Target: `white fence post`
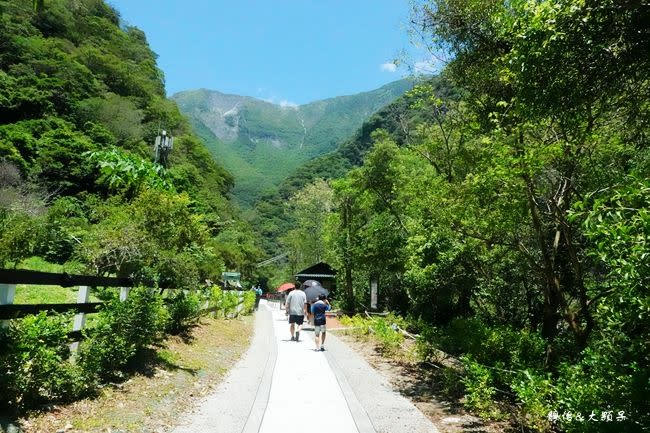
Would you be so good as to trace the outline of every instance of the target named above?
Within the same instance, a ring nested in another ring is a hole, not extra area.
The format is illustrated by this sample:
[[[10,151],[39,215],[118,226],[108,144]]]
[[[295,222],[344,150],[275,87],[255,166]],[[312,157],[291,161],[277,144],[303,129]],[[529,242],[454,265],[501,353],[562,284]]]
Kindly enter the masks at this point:
[[[74,318],[73,328],[73,332],[82,330],[85,325],[86,315],[85,313],[77,313]],[[77,303],[87,303],[89,299],[90,293],[90,287],[86,286],[79,286],[79,290],[78,294]],[[73,351],[77,351],[79,344],[79,340],[71,344],[70,349]]]
[[[120,293],[119,298],[121,302],[124,302],[127,298],[129,294],[131,288],[129,287],[121,287],[120,289]]]
[[[14,284],[0,284],[0,305],[11,305],[14,301],[16,285]],[[1,327],[7,327],[11,321],[7,320],[3,320],[0,324]]]
[[[243,291],[237,291],[238,297],[237,313],[236,316],[238,317],[243,309]]]

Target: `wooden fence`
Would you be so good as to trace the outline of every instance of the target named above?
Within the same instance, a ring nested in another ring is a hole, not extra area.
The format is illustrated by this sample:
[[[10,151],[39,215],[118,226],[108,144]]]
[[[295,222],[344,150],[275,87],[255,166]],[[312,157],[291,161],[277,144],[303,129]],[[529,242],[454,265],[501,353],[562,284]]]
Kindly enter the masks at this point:
[[[69,335],[72,341],[82,339],[81,331],[85,325],[86,314],[97,312],[103,302],[89,302],[92,288],[101,287],[119,288],[121,301],[126,300],[130,289],[136,286],[143,286],[154,287],[153,283],[135,282],[129,278],[102,277],[42,272],[37,271],[0,269],[0,320],[3,326],[7,326],[9,320],[15,319],[45,311],[49,314],[73,311],[77,313],[74,318],[73,328]],[[14,304],[14,300],[17,284],[44,285],[67,287],[78,287],[77,303],[39,304]],[[238,292],[239,302],[236,307],[237,313],[241,312],[243,301],[243,292]],[[175,288],[158,285],[159,289],[173,289]]]

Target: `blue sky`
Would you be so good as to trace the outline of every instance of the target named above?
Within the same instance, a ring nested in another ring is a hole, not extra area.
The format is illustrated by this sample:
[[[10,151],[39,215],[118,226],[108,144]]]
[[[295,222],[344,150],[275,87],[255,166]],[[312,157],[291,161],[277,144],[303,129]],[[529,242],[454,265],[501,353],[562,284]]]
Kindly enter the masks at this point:
[[[277,103],[302,104],[321,99],[371,90],[408,75],[407,67],[395,68],[390,62],[403,51],[407,51],[411,66],[427,58],[411,46],[407,32],[409,0],[129,0],[108,0],[120,13],[125,23],[138,27],[145,32],[152,50],[159,55],[158,64],[165,74],[168,95],[182,90],[206,88],[223,92],[251,96]]]

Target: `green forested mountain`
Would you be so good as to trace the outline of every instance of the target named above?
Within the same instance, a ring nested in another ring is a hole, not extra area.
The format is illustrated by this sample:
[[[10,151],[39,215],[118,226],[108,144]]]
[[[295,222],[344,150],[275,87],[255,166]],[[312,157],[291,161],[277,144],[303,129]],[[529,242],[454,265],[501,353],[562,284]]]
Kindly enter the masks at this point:
[[[287,176],[303,163],[334,149],[357,129],[364,120],[412,87],[411,80],[399,80],[376,90],[355,95],[336,97],[299,106],[278,105],[248,97],[224,94],[208,90],[197,90],[181,92],[173,96],[183,113],[187,115],[198,134],[204,139],[218,161],[222,162],[236,177],[234,194],[241,202],[250,204],[265,191],[272,190]]]
[[[351,169],[363,164],[364,156],[374,145],[373,133],[380,129],[388,133],[392,139],[402,146],[407,144],[411,137],[413,125],[432,115],[422,104],[417,104],[418,95],[408,92],[378,110],[361,124],[359,128],[333,150],[316,158],[310,160],[301,165],[296,172],[288,175],[281,183],[278,191],[281,198],[285,199],[289,197],[299,189],[316,179],[330,179],[342,177]],[[439,77],[433,77],[413,82],[419,85],[426,85],[431,87],[441,99],[454,100],[458,99],[458,93],[449,81]]]
[[[118,12],[102,0],[51,0],[44,2],[13,0],[0,2],[0,198],[0,265],[19,266],[24,257],[37,256],[95,273],[128,275],[136,271],[146,277],[188,286],[218,275],[226,267],[244,267],[251,262],[254,249],[248,229],[238,221],[226,196],[233,187],[233,178],[211,155],[191,129],[174,102],[165,98],[164,77],[141,29],[122,25]],[[175,138],[166,167],[154,163],[153,145],[162,128]]]
[[[372,149],[375,142],[374,133],[379,130],[384,131],[401,146],[406,146],[413,133],[412,126],[432,116],[426,107],[417,103],[419,94],[409,91],[375,112],[333,150],[305,162],[294,171],[285,175],[277,189],[268,191],[256,201],[255,211],[251,216],[255,229],[259,231],[263,241],[264,249],[270,254],[278,249],[282,243],[281,239],[284,234],[293,228],[292,218],[285,212],[285,203],[303,188],[318,179],[336,179],[345,176],[350,170],[363,164],[365,154]],[[458,93],[449,82],[441,77],[432,77],[415,81],[411,83],[428,86],[442,98],[449,101],[458,99]],[[307,261],[313,261],[313,257],[307,257]]]

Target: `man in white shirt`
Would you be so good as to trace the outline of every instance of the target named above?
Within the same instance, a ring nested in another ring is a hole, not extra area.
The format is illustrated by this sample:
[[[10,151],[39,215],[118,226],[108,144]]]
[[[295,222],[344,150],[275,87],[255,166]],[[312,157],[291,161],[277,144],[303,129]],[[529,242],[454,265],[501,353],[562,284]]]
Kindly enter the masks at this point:
[[[285,305],[285,311],[289,316],[290,329],[291,337],[291,341],[299,341],[299,335],[304,320],[304,316],[306,312],[306,296],[304,292],[298,288],[291,291],[287,297]],[[297,330],[295,329],[297,324]]]

